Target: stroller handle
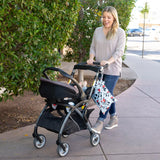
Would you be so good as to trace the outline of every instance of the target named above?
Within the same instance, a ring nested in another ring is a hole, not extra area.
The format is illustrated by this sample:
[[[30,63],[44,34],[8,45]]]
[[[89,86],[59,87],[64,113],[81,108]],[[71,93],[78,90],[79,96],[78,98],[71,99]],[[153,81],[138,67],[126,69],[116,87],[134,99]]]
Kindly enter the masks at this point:
[[[95,62],[97,61],[93,62],[94,65],[100,65],[100,62]],[[108,64],[105,64],[105,65],[101,67],[106,68],[108,67]]]
[[[102,71],[104,69],[102,68],[107,68],[108,66],[108,64],[107,64],[103,66],[100,65],[100,62],[93,62],[93,65],[90,65],[85,62],[80,62],[82,63],[79,63],[75,65],[74,64],[74,69],[90,70],[96,72]]]

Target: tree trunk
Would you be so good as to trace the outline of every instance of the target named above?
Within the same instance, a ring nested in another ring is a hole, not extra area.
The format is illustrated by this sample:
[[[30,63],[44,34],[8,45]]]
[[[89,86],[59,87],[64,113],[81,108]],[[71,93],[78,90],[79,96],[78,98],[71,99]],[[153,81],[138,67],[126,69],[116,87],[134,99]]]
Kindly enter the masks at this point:
[[[144,55],[144,42],[145,30],[145,11],[144,14],[144,18],[143,31],[143,35],[142,48],[142,59]]]
[[[82,70],[78,70],[78,81],[80,82],[84,81],[84,71]]]

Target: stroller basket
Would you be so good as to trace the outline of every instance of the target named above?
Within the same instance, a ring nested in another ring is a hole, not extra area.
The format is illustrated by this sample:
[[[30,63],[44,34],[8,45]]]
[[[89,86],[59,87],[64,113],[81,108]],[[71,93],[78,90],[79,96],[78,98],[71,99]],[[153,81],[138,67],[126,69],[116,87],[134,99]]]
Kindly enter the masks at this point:
[[[53,81],[49,79],[42,78],[40,79],[41,85],[40,83],[39,91],[41,96],[48,99],[50,103],[63,102],[65,102],[67,100],[74,102],[76,101],[79,96],[78,92],[75,87],[72,86],[68,84],[62,82],[54,81]]]
[[[52,114],[50,109],[47,109],[43,114],[40,119],[37,125],[46,129],[53,132],[58,133],[59,133],[60,130],[65,117],[62,116],[62,117]],[[86,125],[83,119],[74,111],[75,112],[72,112],[69,119],[68,119],[63,131],[63,134],[69,135],[73,133],[78,131],[87,129]],[[88,121],[89,116],[94,109],[87,109],[86,117]]]

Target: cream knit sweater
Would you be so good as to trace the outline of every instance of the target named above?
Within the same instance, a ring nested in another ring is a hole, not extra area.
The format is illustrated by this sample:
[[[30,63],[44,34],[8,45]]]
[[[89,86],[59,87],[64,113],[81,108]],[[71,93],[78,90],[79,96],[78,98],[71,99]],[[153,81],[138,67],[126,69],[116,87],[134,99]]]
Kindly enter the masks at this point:
[[[92,54],[94,55],[97,62],[101,62],[103,60],[107,60],[112,57],[113,57],[115,61],[109,65],[107,69],[105,69],[104,74],[111,75],[119,75],[121,74],[122,64],[122,58],[121,58],[124,53],[126,39],[125,37],[125,33],[123,29],[119,27],[115,35],[112,39],[108,40],[107,40],[105,35],[103,31],[103,27],[97,27],[95,31],[93,36],[91,45],[90,50],[90,54]]]

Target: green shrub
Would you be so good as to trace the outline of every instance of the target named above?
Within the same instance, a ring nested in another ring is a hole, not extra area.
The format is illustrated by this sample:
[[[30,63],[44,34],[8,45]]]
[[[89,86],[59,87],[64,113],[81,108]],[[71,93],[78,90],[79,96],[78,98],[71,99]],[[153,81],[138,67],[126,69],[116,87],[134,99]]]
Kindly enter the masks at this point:
[[[102,8],[101,6],[97,5],[97,0],[96,1],[90,0],[82,0],[81,3],[82,3],[82,7],[79,13],[79,16],[74,31],[71,36],[67,44],[68,47],[73,49],[71,51],[70,49],[64,57],[64,60],[67,61],[73,61],[79,63],[77,62],[85,61],[88,57],[90,46],[92,39],[93,33],[96,27],[100,26],[101,24],[100,20]]]
[[[80,4],[78,0],[70,0],[66,1],[56,0],[53,1],[51,0],[2,0],[0,2],[0,65],[0,87],[5,87],[5,92],[0,95],[0,102],[3,98],[5,100],[9,98],[13,95],[23,94],[24,90],[30,90],[34,92],[37,92],[39,84],[39,80],[42,74],[42,70],[48,66],[56,66],[60,64],[60,55],[58,49],[62,48],[67,41],[75,26],[78,14],[80,8]]]

